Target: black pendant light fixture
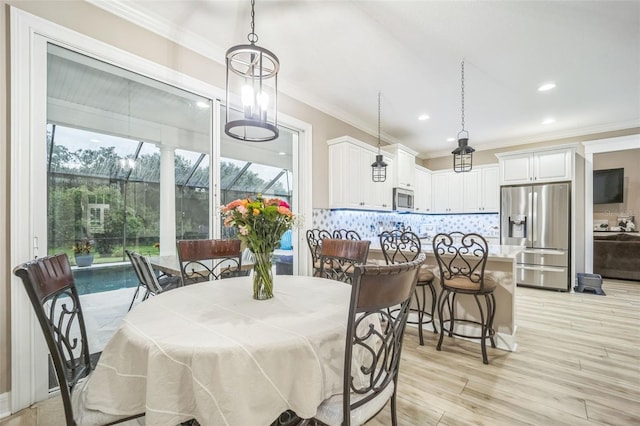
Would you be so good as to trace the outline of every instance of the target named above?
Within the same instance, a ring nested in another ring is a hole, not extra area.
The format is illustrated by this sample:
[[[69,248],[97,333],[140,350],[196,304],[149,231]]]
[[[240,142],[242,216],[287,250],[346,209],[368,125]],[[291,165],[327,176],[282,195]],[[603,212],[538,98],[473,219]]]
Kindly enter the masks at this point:
[[[381,95],[378,91],[378,152],[376,156],[376,161],[371,164],[372,170],[372,182],[386,182],[386,177],[387,164],[383,160],[383,155],[381,154],[380,133],[380,125],[381,99]]]
[[[226,51],[226,110],[225,133],[231,137],[240,140],[254,142],[264,142],[276,139],[279,135],[277,124],[277,77],[280,65],[277,57],[270,51],[256,45],[258,37],[255,31],[254,12],[255,0],[251,0],[251,31],[247,37],[250,44],[236,45]],[[240,93],[241,107],[240,113],[232,111],[230,93]],[[271,80],[271,84],[267,84],[267,80]]]
[[[452,151],[453,156],[453,168],[456,173],[472,171],[472,154],[476,150],[468,145],[469,133],[465,129],[464,125],[465,120],[464,109],[464,59],[461,63],[461,120],[462,130],[457,134],[458,143],[458,147]]]

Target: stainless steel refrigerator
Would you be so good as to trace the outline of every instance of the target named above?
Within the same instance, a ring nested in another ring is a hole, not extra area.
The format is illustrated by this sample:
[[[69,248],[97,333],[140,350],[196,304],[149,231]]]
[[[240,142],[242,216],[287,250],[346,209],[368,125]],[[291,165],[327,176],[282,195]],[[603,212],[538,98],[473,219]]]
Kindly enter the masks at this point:
[[[526,246],[525,250],[517,256],[516,283],[520,285],[565,291],[569,290],[570,280],[570,223],[571,213],[570,209],[571,183],[552,183],[547,184],[501,187],[501,244]]]

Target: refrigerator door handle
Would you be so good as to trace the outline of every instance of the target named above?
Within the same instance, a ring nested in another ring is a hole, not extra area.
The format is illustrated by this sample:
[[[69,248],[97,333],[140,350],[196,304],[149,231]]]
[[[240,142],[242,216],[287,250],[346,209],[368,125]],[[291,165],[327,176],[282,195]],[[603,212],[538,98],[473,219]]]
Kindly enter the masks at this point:
[[[546,249],[538,249],[528,250],[526,249],[521,251],[521,253],[530,254],[545,254],[558,255],[562,255],[566,253],[567,252],[566,250]]]
[[[520,265],[516,268],[524,270],[529,270],[545,272],[564,272],[568,269],[564,267],[541,266],[528,266]]]
[[[532,228],[536,226],[537,227],[539,218],[537,212],[538,212],[537,208],[538,198],[538,192],[534,190],[529,193],[530,197],[530,207],[532,211],[531,213],[532,219]],[[537,241],[536,235],[538,229],[532,229],[531,237],[532,246],[534,246]]]

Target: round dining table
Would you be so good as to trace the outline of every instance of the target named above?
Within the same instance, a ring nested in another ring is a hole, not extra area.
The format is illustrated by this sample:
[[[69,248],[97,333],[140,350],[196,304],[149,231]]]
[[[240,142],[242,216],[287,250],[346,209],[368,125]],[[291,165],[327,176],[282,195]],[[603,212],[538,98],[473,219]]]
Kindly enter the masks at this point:
[[[351,286],[344,283],[316,277],[276,275],[274,279],[274,299],[255,301],[252,297],[252,277],[241,277],[193,284],[160,294],[138,305],[127,314],[116,332],[105,348],[84,392],[85,403],[89,408],[112,414],[133,414],[145,412],[145,424],[173,426],[194,417],[201,425],[268,426],[283,412],[291,409],[301,418],[313,417],[319,404],[328,397],[342,392],[344,352]]]

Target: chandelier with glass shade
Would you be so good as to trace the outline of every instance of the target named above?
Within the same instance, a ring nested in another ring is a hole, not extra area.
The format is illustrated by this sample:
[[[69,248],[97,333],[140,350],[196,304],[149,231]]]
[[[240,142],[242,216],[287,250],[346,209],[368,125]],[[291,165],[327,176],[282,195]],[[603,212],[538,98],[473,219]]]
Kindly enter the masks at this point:
[[[279,135],[277,124],[277,81],[280,64],[275,54],[264,48],[257,46],[258,37],[255,31],[255,0],[251,0],[251,31],[247,37],[249,44],[236,45],[226,51],[226,108],[225,133],[235,139],[252,142],[264,142],[276,139]],[[234,93],[240,95],[240,111],[235,110],[232,106],[232,98]]]

